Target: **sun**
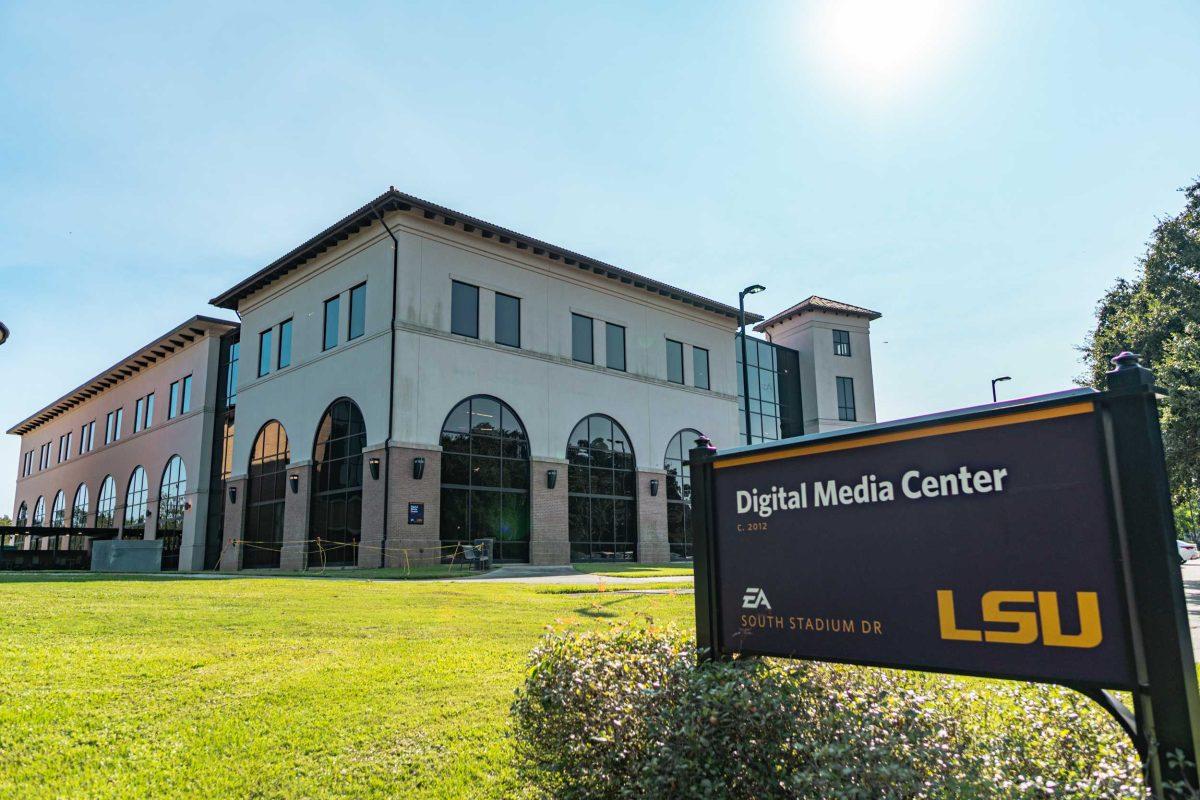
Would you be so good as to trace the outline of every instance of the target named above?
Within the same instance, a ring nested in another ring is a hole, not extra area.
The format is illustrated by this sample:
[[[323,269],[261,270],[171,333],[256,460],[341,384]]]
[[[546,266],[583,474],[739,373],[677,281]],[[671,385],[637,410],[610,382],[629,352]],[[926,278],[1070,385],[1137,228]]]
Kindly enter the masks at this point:
[[[808,5],[804,23],[810,38],[808,50],[815,55],[822,70],[845,90],[869,97],[887,97],[902,94],[936,77],[948,68],[952,56],[962,47],[973,3],[968,0],[824,0]]]

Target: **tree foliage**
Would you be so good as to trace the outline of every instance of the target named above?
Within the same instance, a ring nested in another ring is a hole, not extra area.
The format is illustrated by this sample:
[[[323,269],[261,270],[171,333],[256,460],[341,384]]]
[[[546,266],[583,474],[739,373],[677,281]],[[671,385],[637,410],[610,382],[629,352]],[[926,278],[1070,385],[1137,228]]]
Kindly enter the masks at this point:
[[[1134,280],[1119,279],[1097,306],[1097,324],[1082,347],[1089,373],[1082,381],[1102,389],[1110,358],[1125,349],[1142,354],[1144,364],[1154,371],[1158,384],[1168,391],[1162,406],[1163,434],[1179,533],[1195,535],[1200,528],[1200,180],[1182,190],[1186,199],[1184,208],[1175,216],[1159,220]]]

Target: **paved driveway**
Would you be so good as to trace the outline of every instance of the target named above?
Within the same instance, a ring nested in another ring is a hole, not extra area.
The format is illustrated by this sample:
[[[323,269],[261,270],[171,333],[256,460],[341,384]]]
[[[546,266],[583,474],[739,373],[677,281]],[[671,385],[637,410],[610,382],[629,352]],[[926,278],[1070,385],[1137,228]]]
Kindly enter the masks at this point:
[[[1183,578],[1193,645],[1193,651],[1197,661],[1200,662],[1200,558],[1189,563],[1183,567]]]

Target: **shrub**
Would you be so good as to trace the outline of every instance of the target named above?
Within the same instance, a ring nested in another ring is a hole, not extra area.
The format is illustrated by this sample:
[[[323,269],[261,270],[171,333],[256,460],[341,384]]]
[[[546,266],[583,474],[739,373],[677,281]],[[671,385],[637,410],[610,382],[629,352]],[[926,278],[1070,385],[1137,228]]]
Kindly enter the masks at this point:
[[[1063,689],[804,662],[744,658],[696,667],[693,641],[679,632],[621,625],[605,633],[550,633],[532,653],[526,681],[513,704],[513,733],[523,776],[546,796],[566,800],[625,798],[818,798],[822,800],[906,800],[910,798],[1073,798],[1093,800],[1131,800],[1144,796],[1135,752],[1115,723],[1083,697]]]

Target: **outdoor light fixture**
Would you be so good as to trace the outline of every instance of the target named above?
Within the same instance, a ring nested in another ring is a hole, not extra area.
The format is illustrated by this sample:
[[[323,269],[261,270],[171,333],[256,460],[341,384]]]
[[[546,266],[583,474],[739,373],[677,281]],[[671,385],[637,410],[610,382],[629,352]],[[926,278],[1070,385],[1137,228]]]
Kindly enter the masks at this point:
[[[557,480],[557,469],[548,469],[546,472],[546,488],[552,490],[555,488]]]
[[[232,485],[228,487],[228,494],[229,500],[231,504],[235,504],[237,495],[237,486]]]
[[[192,507],[192,505],[190,501],[185,501],[183,505],[184,510],[186,511],[190,511]]]
[[[380,459],[376,457],[371,457],[368,462],[369,469],[372,480],[378,480],[379,476]]]
[[[747,350],[746,340],[744,299],[746,295],[759,293],[765,290],[764,286],[755,283],[739,292],[739,320],[741,347],[742,375],[742,387],[744,408],[745,435],[747,444],[752,443],[751,435],[751,413],[749,399],[749,388]]]
[[[298,494],[299,475],[295,473],[292,474],[289,474],[288,479],[291,490],[293,494]]]
[[[425,468],[425,457],[417,457],[413,459],[413,480],[422,480]]]
[[[659,488],[659,479],[651,479],[649,484],[650,488],[650,495],[655,498],[658,494]]]
[[[1004,376],[992,379],[991,384],[993,399],[993,403],[997,402],[997,398],[996,385],[998,382],[1002,382],[1011,380],[1011,376]]]

